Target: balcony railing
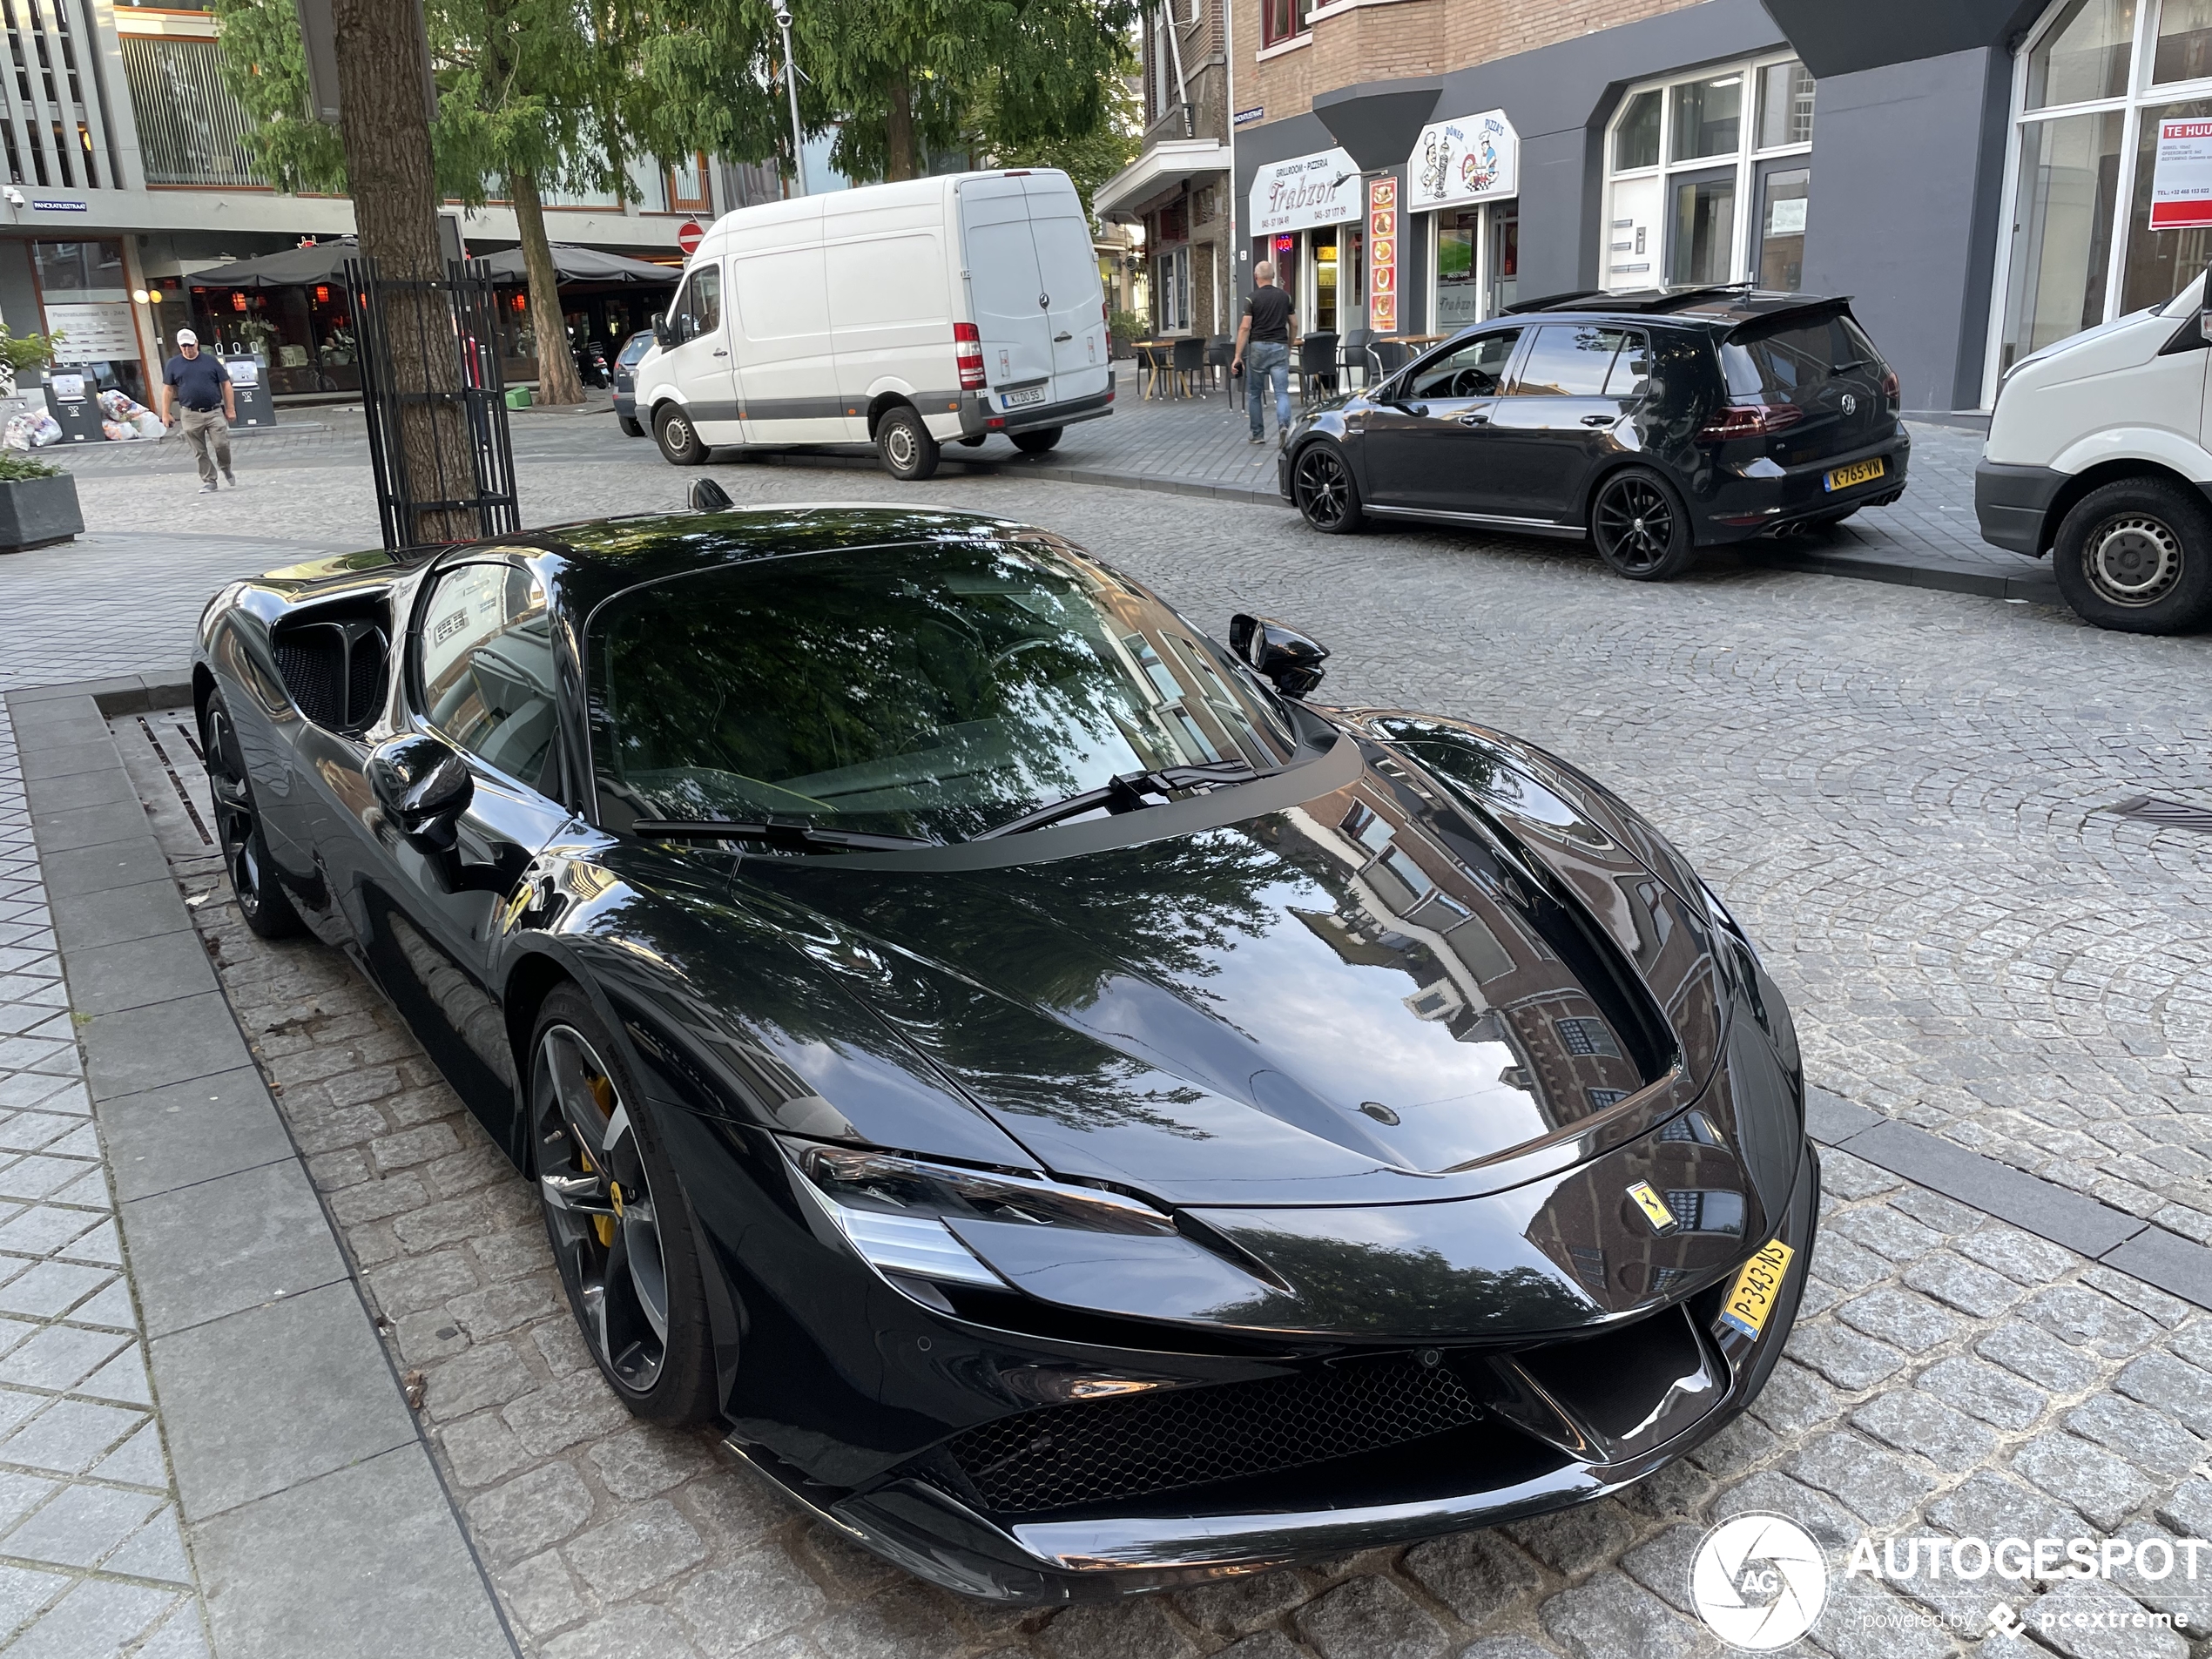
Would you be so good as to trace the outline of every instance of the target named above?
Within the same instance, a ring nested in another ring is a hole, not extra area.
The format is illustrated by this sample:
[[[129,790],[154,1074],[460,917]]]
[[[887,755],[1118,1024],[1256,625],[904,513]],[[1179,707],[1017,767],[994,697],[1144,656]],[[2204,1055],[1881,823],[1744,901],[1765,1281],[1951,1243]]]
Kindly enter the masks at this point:
[[[266,186],[268,179],[256,168],[244,139],[254,125],[221,77],[219,45],[215,40],[192,37],[123,36],[119,41],[136,116],[146,182],[152,185]]]

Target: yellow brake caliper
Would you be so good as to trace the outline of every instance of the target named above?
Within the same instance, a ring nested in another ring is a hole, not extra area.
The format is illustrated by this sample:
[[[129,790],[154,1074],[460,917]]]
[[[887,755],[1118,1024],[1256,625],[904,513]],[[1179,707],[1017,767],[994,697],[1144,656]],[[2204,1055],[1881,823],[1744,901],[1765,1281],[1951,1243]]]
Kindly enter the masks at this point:
[[[614,1104],[614,1094],[610,1080],[603,1076],[591,1080],[589,1086],[597,1104],[611,1116]],[[616,1217],[597,1216],[591,1218],[592,1228],[603,1247],[610,1249],[614,1241]],[[623,1200],[618,1184],[610,1179],[609,1183],[617,1217],[621,1212]],[[579,1145],[578,1156],[587,1172],[597,1169],[589,1152]]]

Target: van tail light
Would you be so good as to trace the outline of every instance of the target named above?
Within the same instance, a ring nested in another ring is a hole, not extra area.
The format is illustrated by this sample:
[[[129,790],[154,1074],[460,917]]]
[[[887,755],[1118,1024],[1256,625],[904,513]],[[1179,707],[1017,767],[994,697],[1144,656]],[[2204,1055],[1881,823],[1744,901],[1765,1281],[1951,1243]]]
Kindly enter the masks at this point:
[[[1888,412],[1892,415],[1898,415],[1901,409],[1901,388],[1898,377],[1893,369],[1885,369],[1881,385]]]
[[[1696,435],[1700,442],[1722,442],[1764,435],[1778,432],[1804,421],[1804,410],[1791,403],[1732,402],[1717,407]]]
[[[973,323],[954,323],[954,329],[960,387],[963,389],[981,389],[987,384],[979,328]]]

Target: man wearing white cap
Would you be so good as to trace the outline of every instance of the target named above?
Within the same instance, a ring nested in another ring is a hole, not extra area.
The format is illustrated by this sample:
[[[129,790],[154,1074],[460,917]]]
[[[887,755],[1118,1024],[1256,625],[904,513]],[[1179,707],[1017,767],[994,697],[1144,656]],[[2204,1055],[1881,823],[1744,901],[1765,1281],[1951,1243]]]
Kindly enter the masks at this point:
[[[165,425],[177,426],[181,408],[182,432],[195,455],[203,494],[217,493],[219,468],[222,479],[235,487],[237,481],[233,471],[228,423],[235,418],[235,392],[223,364],[201,353],[194,332],[179,328],[175,335],[179,354],[169,359],[165,369],[162,413]]]

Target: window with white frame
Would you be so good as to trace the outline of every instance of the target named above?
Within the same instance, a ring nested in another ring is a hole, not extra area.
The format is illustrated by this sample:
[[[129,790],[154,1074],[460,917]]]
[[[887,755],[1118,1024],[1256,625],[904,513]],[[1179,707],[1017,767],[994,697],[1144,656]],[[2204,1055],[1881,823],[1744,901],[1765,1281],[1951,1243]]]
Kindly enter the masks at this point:
[[[2058,0],[2026,38],[2014,63],[2013,133],[2005,223],[2012,230],[2000,258],[1986,399],[2013,361],[2068,334],[2170,297],[2204,267],[2212,251],[2212,230],[2150,228],[2152,174],[2161,120],[2212,117],[2212,0]]]
[[[1186,244],[1168,250],[1155,257],[1156,281],[1155,291],[1158,304],[1158,325],[1163,334],[1187,332],[1190,325],[1190,247]]]
[[[1792,291],[1801,287],[1815,96],[1814,78],[1793,57],[1755,59],[1630,88],[1608,126],[1604,284],[1613,289],[1743,281]]]

